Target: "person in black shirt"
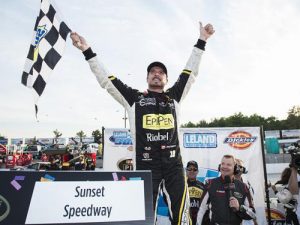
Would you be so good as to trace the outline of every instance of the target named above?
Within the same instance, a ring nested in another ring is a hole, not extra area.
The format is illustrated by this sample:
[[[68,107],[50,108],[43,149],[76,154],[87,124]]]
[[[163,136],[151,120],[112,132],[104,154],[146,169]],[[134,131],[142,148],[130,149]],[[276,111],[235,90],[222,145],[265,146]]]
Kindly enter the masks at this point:
[[[200,200],[203,193],[204,188],[205,188],[203,183],[198,180],[197,181],[198,168],[198,164],[197,162],[192,160],[187,163],[186,172],[187,176],[187,180],[189,192],[190,202],[190,216],[192,221],[192,225],[197,225],[197,217],[200,205]],[[209,225],[209,211],[207,210],[204,218],[201,225]]]

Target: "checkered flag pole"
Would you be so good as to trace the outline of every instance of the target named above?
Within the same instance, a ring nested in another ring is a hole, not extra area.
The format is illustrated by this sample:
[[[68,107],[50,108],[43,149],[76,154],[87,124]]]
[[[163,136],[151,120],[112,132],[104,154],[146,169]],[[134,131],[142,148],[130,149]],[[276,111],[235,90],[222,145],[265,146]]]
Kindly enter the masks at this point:
[[[27,87],[33,89],[34,95],[35,108],[36,118],[38,111],[38,99],[42,94],[46,86],[48,78],[58,62],[61,58],[63,54],[65,48],[66,40],[67,36],[71,30],[69,28],[62,20],[59,11],[55,9],[53,3],[50,2],[50,0],[41,0],[40,12],[35,24],[33,38],[29,50],[25,64],[21,82]]]

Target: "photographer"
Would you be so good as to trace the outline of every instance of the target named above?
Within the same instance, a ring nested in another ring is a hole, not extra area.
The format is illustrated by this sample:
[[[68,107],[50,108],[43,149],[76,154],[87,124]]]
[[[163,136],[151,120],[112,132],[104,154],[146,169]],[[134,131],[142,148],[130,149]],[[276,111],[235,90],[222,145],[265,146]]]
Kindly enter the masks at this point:
[[[289,150],[289,152],[291,155],[291,164],[290,162],[291,173],[290,177],[288,181],[288,188],[291,193],[293,197],[293,200],[296,201],[295,205],[295,209],[297,217],[297,221],[298,223],[299,225],[300,215],[300,206],[299,201],[300,203],[299,194],[299,185],[300,177],[299,179],[300,167],[300,141],[299,141],[293,145]],[[293,223],[296,224],[298,224],[297,223]]]
[[[278,202],[282,203],[285,209],[286,224],[289,225],[299,225],[299,221],[298,221],[296,213],[295,214],[296,208],[296,199],[294,199],[292,194],[290,190],[290,188],[294,186],[294,184],[291,185],[289,182],[290,181],[293,183],[297,178],[297,174],[296,175],[296,179],[293,179],[295,178],[291,176],[293,169],[294,171],[293,173],[297,173],[296,169],[286,168],[285,168],[282,173],[281,175],[281,179],[274,184],[275,185],[270,185],[275,194],[278,199]]]

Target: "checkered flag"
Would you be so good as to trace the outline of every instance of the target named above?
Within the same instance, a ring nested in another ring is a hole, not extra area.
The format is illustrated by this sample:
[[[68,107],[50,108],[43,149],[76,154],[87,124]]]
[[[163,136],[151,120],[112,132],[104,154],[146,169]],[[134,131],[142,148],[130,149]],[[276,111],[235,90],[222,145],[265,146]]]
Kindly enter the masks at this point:
[[[45,88],[48,79],[52,71],[62,56],[63,52],[64,52],[67,35],[71,31],[66,24],[62,21],[58,11],[54,7],[48,0],[41,0],[41,6],[39,15],[37,18],[36,23],[34,27],[34,32],[32,42],[30,46],[22,76],[22,84],[28,87],[33,89],[34,93],[35,108],[36,116],[38,112],[38,105],[37,105],[39,97],[41,96]]]

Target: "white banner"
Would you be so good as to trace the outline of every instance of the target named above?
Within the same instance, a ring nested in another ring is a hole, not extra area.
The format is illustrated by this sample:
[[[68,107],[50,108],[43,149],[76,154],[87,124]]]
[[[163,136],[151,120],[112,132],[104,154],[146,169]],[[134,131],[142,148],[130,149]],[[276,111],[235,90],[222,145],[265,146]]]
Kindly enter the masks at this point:
[[[132,139],[130,133],[128,129],[108,129],[106,128],[104,132],[104,148],[103,165],[103,169],[106,171],[132,170],[133,168],[132,162],[134,158],[134,155],[132,143]]]
[[[238,128],[181,128],[180,131],[179,138],[184,167],[190,159],[197,161],[199,168],[198,179],[203,182],[205,179],[217,177],[219,173],[217,169],[223,155],[228,154],[232,154],[237,158],[243,160],[248,173],[242,176],[246,183],[248,180],[254,190],[254,203],[257,215],[257,221],[259,225],[267,225],[265,214],[264,191],[264,178],[262,154],[261,144],[260,129],[259,127],[240,127]],[[121,129],[105,129],[105,149],[103,166],[104,170],[120,170],[120,163],[123,159],[132,158],[132,150],[130,145],[122,144],[122,142],[128,142],[129,134],[125,133],[129,130]],[[118,136],[121,136],[120,140],[116,140]],[[119,132],[126,132],[124,133],[117,133]]]
[[[242,128],[184,128],[180,130],[181,146],[184,166],[186,166],[187,162],[191,160],[197,161],[199,168],[198,180],[204,181],[205,179],[214,177],[218,171],[217,170],[223,155],[228,154],[234,155],[237,158],[243,160],[248,172],[247,174],[243,175],[244,182],[249,182],[253,188],[254,194],[254,204],[257,216],[257,223],[261,225],[267,224],[265,214],[264,191],[264,178],[262,152],[261,146],[260,129],[258,126],[253,128],[249,127]]]
[[[116,221],[128,221],[145,220],[144,180],[133,180],[131,181],[122,181],[118,182],[114,181],[72,181],[40,182],[36,182],[35,185],[26,220],[26,224],[44,224],[55,223],[53,224],[68,223],[111,222]]]

